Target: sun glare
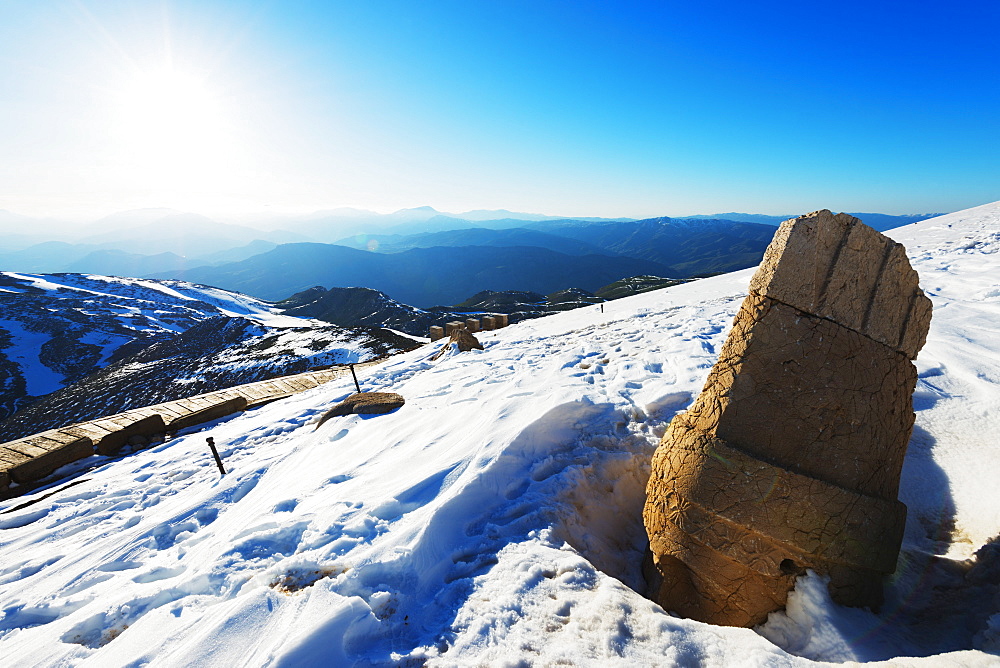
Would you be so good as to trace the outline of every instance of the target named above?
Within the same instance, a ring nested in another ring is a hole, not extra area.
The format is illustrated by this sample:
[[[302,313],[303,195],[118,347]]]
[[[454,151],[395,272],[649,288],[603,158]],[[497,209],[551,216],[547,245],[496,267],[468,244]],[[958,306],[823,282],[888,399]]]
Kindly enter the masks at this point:
[[[234,148],[232,118],[217,91],[212,90],[206,81],[195,76],[169,69],[140,74],[120,91],[119,107],[120,115],[114,132],[131,165],[139,171],[135,176],[156,181],[150,186],[174,188],[206,184],[206,179],[216,182],[225,175],[227,163],[232,165]]]

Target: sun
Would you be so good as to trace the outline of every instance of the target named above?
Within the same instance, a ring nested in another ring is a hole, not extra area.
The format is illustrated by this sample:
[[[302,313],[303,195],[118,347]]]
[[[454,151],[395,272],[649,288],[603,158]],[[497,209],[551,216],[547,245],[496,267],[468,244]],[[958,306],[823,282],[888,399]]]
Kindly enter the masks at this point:
[[[118,93],[118,116],[114,130],[118,142],[128,157],[129,163],[147,179],[153,179],[160,185],[197,184],[212,174],[216,179],[234,157],[233,116],[219,91],[211,86],[208,79],[171,68],[137,73]]]

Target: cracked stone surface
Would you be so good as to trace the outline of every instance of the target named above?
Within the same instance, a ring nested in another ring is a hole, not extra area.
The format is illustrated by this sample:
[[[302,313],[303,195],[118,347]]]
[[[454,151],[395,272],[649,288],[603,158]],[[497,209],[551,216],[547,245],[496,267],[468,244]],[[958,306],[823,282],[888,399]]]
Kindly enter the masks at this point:
[[[911,362],[926,339],[931,310],[902,247],[848,215],[820,211],[782,223],[758,270],[728,338],[702,392],[690,408],[672,420],[654,456],[643,517],[650,540],[651,562],[647,564],[648,594],[667,609],[709,623],[750,626],[763,622],[769,612],[782,608],[796,578],[808,568],[829,576],[833,599],[847,605],[878,607],[881,602],[881,576],[894,572],[906,516],[905,506],[896,500],[901,469],[914,418],[911,401],[917,373]]]

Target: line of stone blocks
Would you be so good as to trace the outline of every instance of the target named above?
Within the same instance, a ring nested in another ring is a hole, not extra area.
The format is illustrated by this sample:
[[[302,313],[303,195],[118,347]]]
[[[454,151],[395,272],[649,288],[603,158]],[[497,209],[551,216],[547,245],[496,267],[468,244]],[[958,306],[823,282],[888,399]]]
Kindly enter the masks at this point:
[[[0,444],[0,495],[8,492],[11,483],[24,484],[40,480],[62,466],[95,454],[112,456],[128,443],[147,443],[165,434],[220,418],[310,389],[344,374],[344,368],[305,373],[253,383],[155,405],[39,433],[31,436]]]

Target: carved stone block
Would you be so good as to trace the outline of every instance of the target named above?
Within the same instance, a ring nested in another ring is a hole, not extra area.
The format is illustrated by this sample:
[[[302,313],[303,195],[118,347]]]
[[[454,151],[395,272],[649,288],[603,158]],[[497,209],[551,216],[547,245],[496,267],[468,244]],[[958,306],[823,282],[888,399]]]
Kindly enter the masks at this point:
[[[926,338],[931,309],[900,246],[850,216],[821,211],[782,224],[769,247],[703,391],[689,409],[672,420],[654,457],[643,516],[651,544],[651,568],[646,569],[650,595],[668,610],[711,623],[748,626],[764,621],[768,613],[782,607],[797,575],[810,568],[829,576],[834,600],[848,605],[877,606],[881,601],[881,577],[894,571],[907,511],[896,498],[903,459],[913,424],[912,396],[917,374],[911,362]]]

